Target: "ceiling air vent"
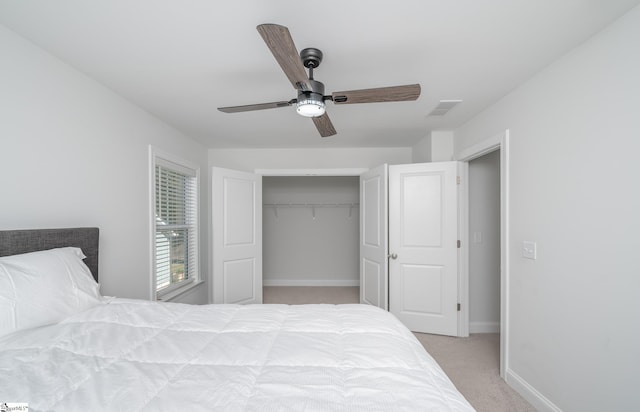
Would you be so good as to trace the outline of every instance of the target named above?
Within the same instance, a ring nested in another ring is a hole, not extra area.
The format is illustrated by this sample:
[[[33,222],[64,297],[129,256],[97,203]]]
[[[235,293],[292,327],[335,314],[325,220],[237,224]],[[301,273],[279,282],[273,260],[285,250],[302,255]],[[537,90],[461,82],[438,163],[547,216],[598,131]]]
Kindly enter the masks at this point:
[[[439,103],[427,116],[444,116],[452,109],[457,105],[463,101],[461,100],[441,100]]]

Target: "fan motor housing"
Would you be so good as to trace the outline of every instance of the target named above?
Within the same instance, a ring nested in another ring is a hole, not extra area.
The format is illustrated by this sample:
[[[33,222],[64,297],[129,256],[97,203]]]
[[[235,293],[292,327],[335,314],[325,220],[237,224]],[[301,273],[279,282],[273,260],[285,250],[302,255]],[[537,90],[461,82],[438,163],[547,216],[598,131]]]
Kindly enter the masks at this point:
[[[307,100],[311,100],[315,101],[322,102],[324,101],[324,97],[323,94],[316,93],[312,92],[307,92],[299,91],[297,101]]]
[[[300,57],[304,66],[304,67],[308,68],[313,69],[317,68],[320,64],[323,57],[323,53],[319,49],[313,48],[304,48],[300,53]]]

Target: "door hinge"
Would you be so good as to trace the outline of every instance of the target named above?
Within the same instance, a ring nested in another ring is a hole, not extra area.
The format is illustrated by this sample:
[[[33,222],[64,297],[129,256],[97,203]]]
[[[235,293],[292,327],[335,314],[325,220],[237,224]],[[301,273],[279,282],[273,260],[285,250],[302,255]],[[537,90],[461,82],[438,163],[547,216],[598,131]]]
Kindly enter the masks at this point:
[[[461,304],[459,303],[457,303],[457,310],[458,312],[461,311]]]
[[[461,240],[457,240],[457,248],[461,248]]]
[[[457,176],[456,181],[459,186],[461,183],[461,177],[459,176]]]

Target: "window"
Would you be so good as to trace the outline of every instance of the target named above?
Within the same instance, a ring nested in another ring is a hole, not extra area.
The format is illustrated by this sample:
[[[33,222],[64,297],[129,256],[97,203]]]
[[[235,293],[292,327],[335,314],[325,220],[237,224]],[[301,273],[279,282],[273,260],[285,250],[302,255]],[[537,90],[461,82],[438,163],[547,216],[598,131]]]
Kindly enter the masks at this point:
[[[168,160],[155,154],[154,159],[154,181],[153,185],[155,189],[153,198],[155,213],[154,242],[155,293],[158,298],[198,279],[198,170],[175,160]]]

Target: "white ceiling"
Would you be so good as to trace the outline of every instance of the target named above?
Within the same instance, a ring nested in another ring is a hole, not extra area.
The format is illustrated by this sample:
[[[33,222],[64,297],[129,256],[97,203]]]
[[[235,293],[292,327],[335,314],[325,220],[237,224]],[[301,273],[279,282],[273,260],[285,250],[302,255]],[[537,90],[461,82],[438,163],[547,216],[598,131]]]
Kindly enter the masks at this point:
[[[312,1],[290,0],[247,0],[225,1],[197,0],[19,0],[0,0],[0,22],[176,128],[211,147],[408,147],[430,131],[456,128],[640,2],[636,0],[337,0]],[[315,47],[322,50],[325,58],[314,76],[325,84],[327,92],[418,83],[422,84],[422,95],[417,101],[334,106],[328,101],[328,112],[339,134],[322,140],[311,121],[296,114],[294,107],[233,114],[220,113],[216,107],[289,100],[297,95],[255,28],[260,23],[277,23],[288,27],[298,48]],[[443,118],[426,117],[440,100],[464,100]]]

